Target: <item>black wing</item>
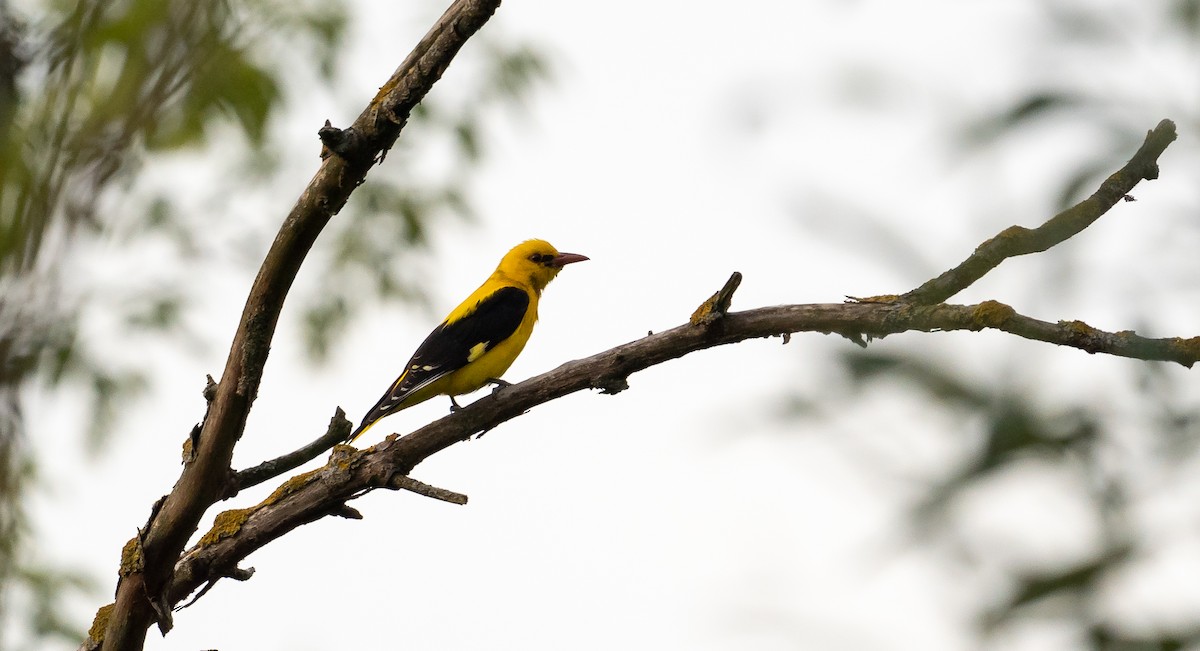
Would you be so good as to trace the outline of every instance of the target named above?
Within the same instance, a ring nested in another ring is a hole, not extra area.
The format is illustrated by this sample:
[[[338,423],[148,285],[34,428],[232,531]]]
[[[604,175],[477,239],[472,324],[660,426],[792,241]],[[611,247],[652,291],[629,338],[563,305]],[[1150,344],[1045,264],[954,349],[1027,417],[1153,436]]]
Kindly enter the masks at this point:
[[[477,346],[484,346],[475,352],[476,356],[491,349],[514,333],[524,318],[529,305],[529,296],[524,290],[512,286],[502,288],[480,301],[473,312],[453,323],[443,323],[433,330],[415,352],[402,373],[363,420],[352,439],[376,421],[403,407],[404,398],[409,394],[466,365]]]

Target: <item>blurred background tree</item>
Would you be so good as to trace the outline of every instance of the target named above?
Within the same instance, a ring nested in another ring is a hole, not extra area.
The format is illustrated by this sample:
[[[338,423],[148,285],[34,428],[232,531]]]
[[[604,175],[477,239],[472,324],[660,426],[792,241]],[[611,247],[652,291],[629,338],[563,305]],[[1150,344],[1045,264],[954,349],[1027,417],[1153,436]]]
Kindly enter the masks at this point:
[[[890,556],[928,555],[966,586],[961,593],[973,611],[982,648],[1083,648],[1101,651],[1200,648],[1200,604],[1175,601],[1173,589],[1157,594],[1154,582],[1191,583],[1195,564],[1179,559],[1200,554],[1194,481],[1188,479],[1200,465],[1200,397],[1188,391],[1190,371],[1164,364],[1092,363],[1095,375],[1082,379],[1042,358],[1025,342],[1006,339],[981,357],[977,341],[922,342],[898,352],[853,351],[828,360],[822,384],[785,396],[783,417],[842,431],[834,445],[910,514]],[[846,64],[840,93],[829,94],[866,117],[897,110],[922,92],[953,108],[955,126],[936,133],[929,150],[945,152],[943,175],[968,178],[979,212],[963,222],[979,242],[1013,223],[1031,226],[1087,196],[1136,149],[1155,115],[1174,116],[1184,134],[1199,132],[1200,1],[1171,0],[1120,7],[1063,1],[1043,2],[1036,25],[1012,43],[1004,99],[989,107],[971,103],[966,93],[876,56]],[[1011,260],[954,302],[997,298],[1039,318],[1123,324],[1149,336],[1192,335],[1197,331],[1200,275],[1193,256],[1200,239],[1195,192],[1166,199],[1150,220],[1112,224],[1114,235],[1083,234],[1076,243],[1043,255]],[[805,230],[868,264],[881,259],[915,281],[900,293],[960,261],[961,255],[929,260],[929,233],[895,224],[920,223],[918,206],[898,206],[887,216],[863,208],[856,196],[809,193],[792,199]],[[1076,132],[1083,147],[1049,164],[1024,156],[1038,139]],[[1169,157],[1170,175],[1200,179],[1200,155],[1192,148],[1178,148]],[[1111,258],[1166,260],[1167,273],[1151,277]],[[1019,265],[1035,283],[1004,278]],[[1036,191],[1016,190],[1038,175]],[[853,416],[852,404],[877,407]],[[963,75],[971,75],[969,55],[960,65]],[[1005,154],[1025,173],[1014,175]],[[1148,76],[1156,95],[1143,93]],[[1149,42],[1163,50],[1150,55]]]
[[[346,61],[348,19],[371,9],[345,2],[249,0],[197,4],[177,0],[0,0],[0,625],[0,645],[77,641],[83,633],[59,617],[63,595],[109,588],[72,569],[31,561],[38,537],[21,508],[39,481],[21,405],[30,387],[60,391],[87,403],[89,440],[98,451],[131,401],[152,383],[139,362],[108,351],[94,324],[195,352],[207,346],[204,292],[252,271],[279,218],[269,198],[290,195],[316,164],[316,123],[288,124],[289,108],[317,103],[330,117],[355,115],[380,77],[362,76]],[[942,569],[973,616],[982,647],[1011,648],[1031,639],[1061,641],[1057,648],[1172,649],[1198,645],[1200,613],[1181,610],[1138,587],[1145,576],[1173,572],[1180,557],[1199,556],[1193,507],[1198,403],[1180,368],[1088,357],[1088,378],[1040,359],[1041,346],[980,333],[926,338],[844,355],[806,347],[800,389],[777,392],[782,421],[819,434],[855,465],[878,497],[909,513],[880,562],[918,553]],[[850,131],[880,136],[885,129],[922,139],[920,160],[891,158],[896,141],[880,138],[864,150],[837,146],[845,161],[813,156],[781,171],[784,198],[805,235],[864,269],[886,270],[887,291],[904,291],[955,263],[982,239],[1015,222],[1031,225],[1084,195],[1133,151],[1146,129],[1165,116],[1176,120],[1184,137],[1200,131],[1196,69],[1200,71],[1200,1],[1172,0],[1143,3],[1045,1],[1009,4],[1031,15],[1022,33],[1006,35],[1006,66],[999,72],[972,67],[971,51],[937,51],[915,61],[876,43],[847,41],[844,51],[806,53],[824,65],[823,86],[750,70],[746,85],[724,90],[730,110],[712,132],[751,143],[821,143],[846,120]],[[328,227],[292,297],[313,360],[335,354],[338,334],[362,307],[382,300],[423,301],[416,270],[438,220],[471,218],[471,175],[486,160],[489,107],[520,107],[548,70],[540,51],[491,24],[452,66],[457,82],[437,87],[382,168]],[[1010,261],[960,298],[965,302],[993,297],[1041,319],[1075,318],[1155,336],[1194,334],[1200,280],[1189,252],[1153,278],[1128,270],[1140,260],[1200,250],[1193,192],[1141,224],[1104,217],[1105,232],[1039,256]],[[897,165],[921,165],[967,195],[928,201],[944,188],[888,187]],[[1168,151],[1163,176],[1200,179],[1198,153],[1181,142]],[[933,236],[917,227],[931,213],[965,205],[975,210]],[[1058,158],[1030,160],[1038,141],[1067,132],[1077,136]],[[874,13],[896,3],[823,0],[846,12]],[[430,1],[403,45],[414,43],[444,4]],[[1150,41],[1169,51],[1170,69],[1138,49]],[[1113,241],[1136,242],[1116,266],[1108,262]],[[863,196],[863,186],[898,199],[882,209]],[[1147,97],[1135,83],[1150,75],[1161,94]],[[864,292],[823,279],[829,292]]]
[[[151,382],[141,361],[107,354],[105,341],[81,335],[82,314],[101,315],[121,331],[162,338],[194,350],[205,345],[189,321],[203,307],[187,277],[220,278],[230,263],[245,274],[277,224],[253,213],[288,169],[288,159],[317,160],[316,124],[306,125],[312,139],[290,143],[279,125],[286,106],[317,99],[339,115],[354,115],[366,96],[362,86],[345,82],[346,5],[340,1],[38,0],[17,5],[0,0],[0,644],[29,644],[41,638],[82,639],[79,623],[62,618],[61,598],[72,591],[96,589],[92,577],[32,561],[37,536],[23,509],[38,472],[27,439],[35,425],[23,418],[23,391],[30,385],[71,387],[88,401],[88,443],[100,451],[123,409]],[[455,97],[424,103],[392,159],[438,154],[443,163],[434,173],[375,175],[330,229],[334,253],[314,261],[321,283],[300,297],[309,353],[316,362],[328,355],[341,326],[365,303],[422,300],[422,291],[404,270],[409,253],[427,246],[426,228],[433,220],[471,216],[467,190],[472,171],[487,154],[477,135],[484,111],[518,104],[545,72],[540,56],[526,44],[482,35],[470,79]],[[215,161],[184,186],[170,171],[202,160]],[[431,17],[417,16],[415,30]],[[300,57],[308,66],[288,65]]]

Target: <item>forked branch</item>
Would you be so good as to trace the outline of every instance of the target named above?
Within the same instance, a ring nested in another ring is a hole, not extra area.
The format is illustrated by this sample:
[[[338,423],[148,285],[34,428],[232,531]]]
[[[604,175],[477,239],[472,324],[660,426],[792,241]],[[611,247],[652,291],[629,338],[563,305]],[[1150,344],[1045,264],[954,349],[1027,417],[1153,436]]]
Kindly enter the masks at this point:
[[[859,343],[907,331],[936,331],[996,329],[1025,338],[1105,354],[1145,360],[1174,362],[1190,367],[1200,360],[1200,337],[1155,339],[1141,337],[1130,331],[1105,332],[1078,321],[1046,322],[1022,315],[1009,306],[992,300],[975,305],[949,305],[939,300],[971,284],[1006,257],[1045,250],[1086,228],[1124,196],[1138,181],[1157,177],[1157,158],[1174,138],[1174,125],[1164,119],[1126,166],[1109,178],[1093,196],[1035,229],[1011,228],[980,246],[964,263],[906,295],[857,300],[841,304],[789,305],[738,312],[727,311],[742,275],[735,273],[722,289],[702,304],[688,323],[573,362],[479,400],[457,412],[403,436],[393,435],[366,451],[338,445],[326,466],[287,481],[270,498],[250,509],[238,511],[237,526],[194,547],[181,561],[165,596],[173,604],[213,579],[214,568],[235,567],[246,555],[299,526],[328,515],[347,515],[345,501],[377,488],[405,488],[451,501],[465,502],[465,498],[409,480],[408,474],[430,455],[493,428],[545,402],[591,387],[610,394],[627,388],[630,374],[696,351],[755,338],[790,335],[799,332],[837,333]]]
[[[499,0],[456,0],[384,85],[340,140],[323,131],[323,141],[335,143],[337,155],[328,155],[292,209],[271,246],[250,291],[220,381],[212,395],[206,417],[192,437],[182,473],[170,493],[158,502],[147,525],[126,547],[114,604],[101,609],[83,647],[120,651],[142,649],[148,626],[155,621],[164,634],[171,626],[171,607],[179,602],[166,596],[174,580],[175,565],[207,509],[231,491],[230,461],[256,395],[284,299],[306,255],[325,225],[345,204],[353,190],[363,182],[370,168],[390,149],[411,112],[438,79],[465,42],[482,27],[499,5]]]
[[[1078,322],[1049,323],[1021,315],[1005,304],[990,301],[975,305],[913,305],[894,303],[850,303],[779,306],[726,314],[719,329],[689,323],[559,367],[541,375],[503,389],[402,437],[394,434],[372,448],[360,450],[338,445],[328,465],[286,482],[274,495],[253,508],[241,511],[237,528],[192,549],[181,561],[167,597],[174,603],[209,581],[214,568],[231,567],[257,549],[297,527],[337,512],[346,500],[378,488],[397,488],[398,480],[430,455],[517,417],[540,404],[577,391],[623,384],[632,373],[699,350],[752,339],[802,332],[854,332],[876,338],[907,331],[938,331],[996,329],[1031,339],[1101,353],[1141,359],[1171,361],[1190,366],[1200,360],[1200,339],[1147,339],[1129,332],[1107,333]]]
[[[412,110],[442,73],[464,42],[489,19],[499,0],[456,0],[350,128],[321,130],[325,161],[286,219],[252,287],[219,384],[209,394],[209,411],[193,436],[183,471],[172,492],[156,503],[146,527],[125,547],[115,603],[100,610],[83,648],[141,649],[148,626],[156,621],[165,634],[173,608],[198,589],[224,578],[250,578],[238,565],[246,556],[299,526],[329,516],[362,517],[345,502],[376,488],[403,489],[461,505],[467,497],[413,480],[408,474],[428,456],[508,421],[545,402],[591,387],[610,393],[625,389],[630,374],[699,350],[751,339],[805,332],[837,333],[859,342],[903,332],[996,329],[1034,340],[1131,358],[1177,362],[1189,367],[1200,359],[1200,338],[1147,339],[1130,332],[1106,333],[1076,321],[1049,323],[1020,315],[1010,307],[992,300],[976,305],[949,305],[942,302],[982,277],[1008,257],[1046,250],[1083,230],[1129,193],[1140,180],[1158,178],[1157,159],[1175,137],[1174,123],[1162,121],[1127,165],[1107,179],[1093,196],[1033,229],[1012,226],[980,246],[961,264],[907,294],[839,304],[791,305],[728,313],[738,274],[694,314],[691,322],[568,364],[483,398],[457,412],[403,436],[393,435],[366,451],[336,445],[327,465],[288,480],[258,506],[219,513],[211,530],[189,551],[182,553],[207,508],[239,488],[269,478],[320,453],[339,436],[332,422],[329,433],[301,450],[242,473],[232,474],[229,463],[257,391],[278,317],[294,277],[321,230],[392,145]]]

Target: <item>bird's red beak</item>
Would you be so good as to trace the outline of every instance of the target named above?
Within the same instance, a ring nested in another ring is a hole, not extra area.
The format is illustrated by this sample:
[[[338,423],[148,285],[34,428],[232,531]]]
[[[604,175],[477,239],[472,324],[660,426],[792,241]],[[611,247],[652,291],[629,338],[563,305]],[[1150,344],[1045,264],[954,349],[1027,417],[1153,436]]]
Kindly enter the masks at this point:
[[[556,267],[560,268],[568,264],[589,260],[588,257],[580,254],[560,252],[552,259],[551,264]]]

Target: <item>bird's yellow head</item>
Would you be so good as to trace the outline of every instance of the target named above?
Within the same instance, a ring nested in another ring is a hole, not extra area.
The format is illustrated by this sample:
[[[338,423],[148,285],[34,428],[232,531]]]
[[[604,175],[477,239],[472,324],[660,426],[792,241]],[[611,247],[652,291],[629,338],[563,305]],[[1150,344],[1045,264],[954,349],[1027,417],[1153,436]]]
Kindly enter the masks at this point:
[[[509,251],[502,259],[497,269],[497,273],[526,284],[540,293],[565,265],[590,259],[580,254],[559,252],[549,243],[543,240],[533,239],[521,243]]]

